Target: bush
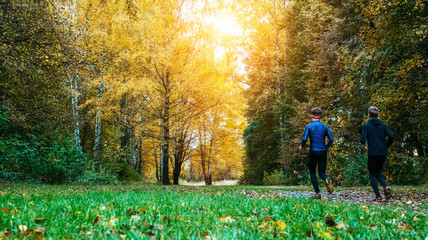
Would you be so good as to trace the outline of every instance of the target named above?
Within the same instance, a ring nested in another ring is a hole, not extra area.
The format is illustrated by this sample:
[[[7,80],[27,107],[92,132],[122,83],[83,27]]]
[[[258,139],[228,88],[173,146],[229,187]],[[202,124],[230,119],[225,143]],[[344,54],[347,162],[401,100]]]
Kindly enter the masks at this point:
[[[63,134],[56,134],[50,138],[31,136],[31,139],[23,139],[19,136],[0,138],[0,171],[1,173],[0,178],[11,181],[31,181],[45,183],[66,183],[75,181],[83,173],[87,160],[86,155],[73,145],[73,138],[65,133]]]
[[[103,166],[103,165],[96,167],[99,169],[98,171],[94,170],[94,164],[88,164],[88,168],[85,171],[76,181],[77,184],[95,184],[93,183],[100,184],[118,184],[119,181],[117,176],[110,171],[108,166]]]
[[[279,170],[275,170],[275,171],[269,174],[268,175],[265,171],[264,176],[264,180],[263,178],[264,185],[283,185],[285,180],[285,176],[283,172],[284,171]]]
[[[140,181],[141,179],[141,175],[133,169],[132,168],[130,164],[126,162],[123,162],[118,164],[119,168],[118,177],[120,181],[126,181],[133,182]]]
[[[328,159],[327,173],[334,181],[335,185],[348,186],[358,186],[367,185],[369,182],[369,175],[367,167],[367,157],[359,155],[337,155]]]
[[[391,154],[387,156],[387,160],[385,166],[385,170],[384,174],[386,179],[388,183],[403,185],[417,185],[427,183],[428,158],[424,157],[410,156],[402,154]]]

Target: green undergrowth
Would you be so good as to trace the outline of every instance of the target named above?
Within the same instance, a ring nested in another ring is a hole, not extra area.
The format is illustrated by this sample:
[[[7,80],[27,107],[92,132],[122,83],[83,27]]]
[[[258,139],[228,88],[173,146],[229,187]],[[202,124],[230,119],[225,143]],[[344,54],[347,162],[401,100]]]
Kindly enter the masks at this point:
[[[428,233],[428,219],[425,212],[401,209],[382,205],[359,205],[342,202],[329,202],[303,198],[263,197],[250,198],[241,193],[244,187],[200,187],[147,185],[111,186],[64,186],[4,184],[0,191],[0,238],[14,238],[77,239],[81,238],[98,239],[271,239],[275,238],[300,239],[424,239]]]

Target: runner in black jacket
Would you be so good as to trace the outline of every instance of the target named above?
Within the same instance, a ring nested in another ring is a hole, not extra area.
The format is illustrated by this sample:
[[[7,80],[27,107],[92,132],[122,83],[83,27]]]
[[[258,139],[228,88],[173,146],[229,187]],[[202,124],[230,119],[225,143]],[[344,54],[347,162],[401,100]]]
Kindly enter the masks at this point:
[[[386,156],[388,152],[387,148],[391,146],[394,137],[392,133],[386,124],[382,122],[377,118],[379,112],[378,107],[370,107],[368,112],[370,118],[369,122],[363,125],[363,129],[361,135],[360,141],[363,145],[367,140],[368,144],[368,166],[370,178],[370,182],[373,189],[377,197],[372,201],[382,201],[382,198],[379,192],[377,180],[378,179],[384,188],[385,198],[388,199],[391,197],[391,188],[387,186],[385,179],[382,173],[383,166],[385,162]],[[386,137],[388,137],[388,141],[386,141]]]

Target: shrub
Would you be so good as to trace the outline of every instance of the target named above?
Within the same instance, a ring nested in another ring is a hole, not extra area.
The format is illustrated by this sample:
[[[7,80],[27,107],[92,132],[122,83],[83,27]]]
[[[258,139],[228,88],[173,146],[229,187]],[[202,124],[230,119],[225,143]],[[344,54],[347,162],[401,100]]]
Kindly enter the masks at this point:
[[[367,185],[369,180],[369,174],[367,168],[367,160],[366,156],[356,155],[337,155],[328,159],[327,173],[334,181],[336,185],[349,186],[356,186]]]
[[[268,175],[265,171],[264,176],[263,180],[264,184],[265,185],[283,185],[285,180],[285,176],[282,170],[276,170]]]
[[[19,136],[2,138],[0,140],[0,169],[1,173],[0,178],[7,180],[16,181],[22,180],[46,183],[62,183],[73,182],[83,173],[87,160],[86,155],[73,145],[72,137],[63,135],[56,134],[49,139],[42,137],[33,136],[29,139],[23,139]]]
[[[386,179],[389,183],[404,185],[417,185],[427,183],[427,179],[428,159],[427,157],[410,156],[402,154],[394,154],[394,153],[387,156],[387,160],[385,166],[385,170],[384,174]]]

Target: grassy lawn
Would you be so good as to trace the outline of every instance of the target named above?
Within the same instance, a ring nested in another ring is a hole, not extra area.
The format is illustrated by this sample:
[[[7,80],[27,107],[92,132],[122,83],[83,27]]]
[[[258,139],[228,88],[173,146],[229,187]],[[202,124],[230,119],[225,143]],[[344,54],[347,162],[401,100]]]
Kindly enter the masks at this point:
[[[270,187],[217,186],[205,187],[143,185],[95,186],[56,186],[12,184],[2,183],[0,190],[0,239],[7,238],[13,239],[18,238],[73,239],[84,238],[107,239],[260,239],[281,238],[296,239],[309,238],[332,239],[425,239],[428,235],[428,220],[425,209],[417,211],[400,206],[351,204],[343,202],[330,202],[301,198],[266,197],[266,196],[251,198],[241,193],[244,190],[268,191]],[[289,191],[295,188],[282,187],[274,190],[282,189]]]

